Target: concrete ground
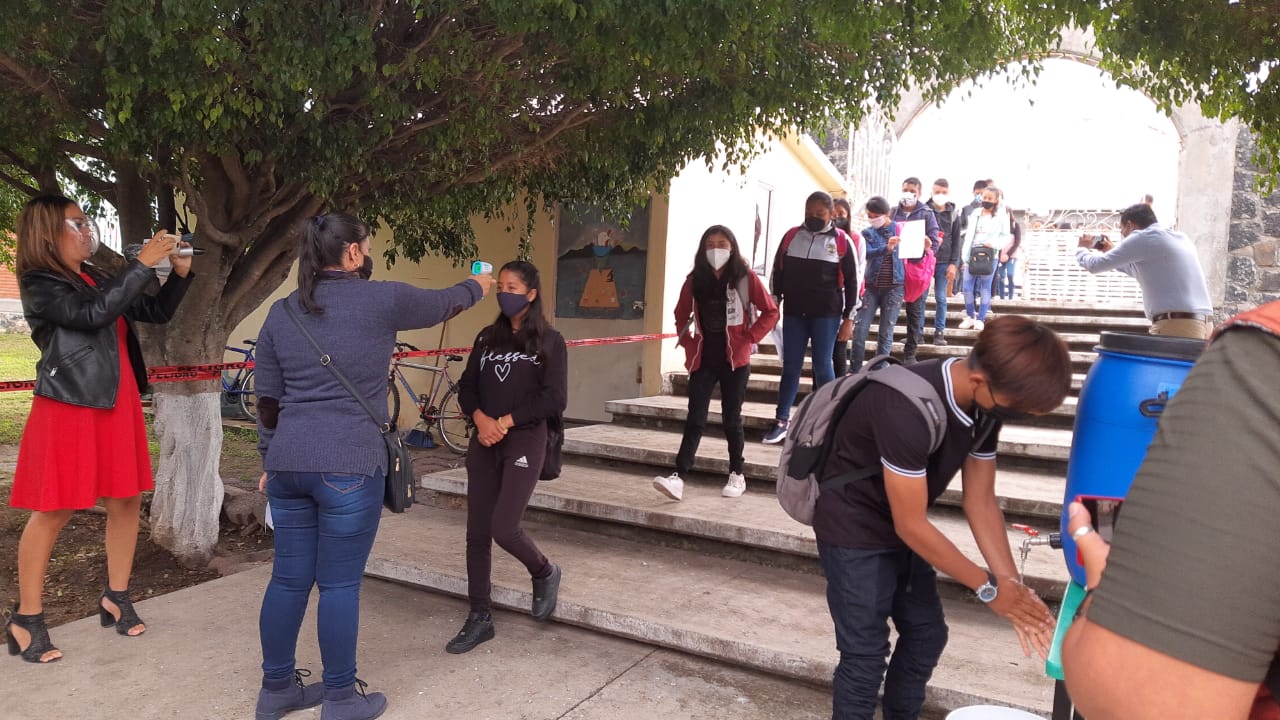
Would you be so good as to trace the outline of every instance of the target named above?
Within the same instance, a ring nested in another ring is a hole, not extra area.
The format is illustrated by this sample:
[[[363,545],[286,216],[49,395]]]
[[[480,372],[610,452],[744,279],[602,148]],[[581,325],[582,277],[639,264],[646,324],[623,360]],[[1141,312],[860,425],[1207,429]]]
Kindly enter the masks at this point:
[[[359,676],[391,700],[385,718],[614,720],[687,719],[813,719],[830,717],[830,694],[800,683],[736,669],[716,662],[555,623],[543,625],[516,613],[497,612],[497,638],[462,656],[446,655],[442,646],[460,626],[466,611],[465,601],[368,578],[362,595]],[[258,608],[270,569],[261,567],[143,602],[136,606],[151,628],[142,638],[128,639],[100,627],[95,616],[53,629],[52,636],[67,658],[51,666],[37,666],[6,657],[0,660],[0,715],[7,720],[115,720],[252,718],[259,682]],[[300,667],[310,668],[318,682],[321,669],[315,635],[314,602],[302,630],[297,654]],[[319,719],[319,708],[289,714],[291,720]]]

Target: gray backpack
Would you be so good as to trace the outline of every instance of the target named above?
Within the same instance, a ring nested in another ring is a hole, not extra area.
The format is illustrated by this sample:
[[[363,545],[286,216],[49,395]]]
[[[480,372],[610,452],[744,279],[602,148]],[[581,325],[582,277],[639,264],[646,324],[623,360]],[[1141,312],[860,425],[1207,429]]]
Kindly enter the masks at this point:
[[[836,426],[857,394],[873,381],[891,387],[906,397],[928,422],[930,430],[930,455],[940,447],[946,432],[946,410],[934,387],[918,374],[911,372],[890,356],[877,356],[866,363],[859,372],[827,383],[804,399],[789,427],[778,469],[776,492],[780,505],[793,519],[812,526],[816,501],[821,492],[879,474],[882,469],[879,463],[820,481],[831,448]]]

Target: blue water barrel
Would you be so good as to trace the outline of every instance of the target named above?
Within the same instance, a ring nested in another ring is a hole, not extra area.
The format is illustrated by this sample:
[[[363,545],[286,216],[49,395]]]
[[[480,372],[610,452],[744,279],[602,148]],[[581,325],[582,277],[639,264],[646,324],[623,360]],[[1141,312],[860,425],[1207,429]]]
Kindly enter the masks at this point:
[[[1080,496],[1124,498],[1154,436],[1162,407],[1177,391],[1206,344],[1201,340],[1103,331],[1097,350],[1098,358],[1089,371],[1081,391],[1076,413],[1061,520],[1064,553],[1068,568],[1074,580],[1082,585],[1087,584],[1084,571],[1077,561],[1076,547],[1067,529],[1067,505]]]

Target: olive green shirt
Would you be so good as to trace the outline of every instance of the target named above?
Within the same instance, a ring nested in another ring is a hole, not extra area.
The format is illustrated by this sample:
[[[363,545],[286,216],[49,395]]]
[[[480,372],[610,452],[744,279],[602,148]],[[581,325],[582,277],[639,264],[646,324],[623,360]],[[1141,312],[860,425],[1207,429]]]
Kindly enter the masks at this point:
[[[1280,647],[1280,339],[1253,329],[1232,329],[1210,345],[1164,412],[1157,433],[1119,515],[1107,567],[1088,614],[1091,621],[1147,647],[1213,672],[1247,682],[1261,682]]]

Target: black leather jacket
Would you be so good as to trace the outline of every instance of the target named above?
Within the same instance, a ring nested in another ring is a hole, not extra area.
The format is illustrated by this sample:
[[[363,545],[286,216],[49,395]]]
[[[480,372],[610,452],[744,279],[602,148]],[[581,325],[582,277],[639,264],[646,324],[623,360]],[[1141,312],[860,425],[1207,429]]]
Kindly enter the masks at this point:
[[[172,273],[155,297],[142,292],[154,275],[152,269],[134,259],[114,278],[87,264],[82,269],[96,282],[97,288],[44,269],[23,273],[19,281],[23,310],[35,343],[41,349],[34,394],[71,404],[103,409],[114,407],[120,380],[120,362],[116,319],[124,315],[128,329],[126,340],[130,361],[140,390],[147,388],[146,369],[140,347],[132,326],[133,321],[164,323],[170,319],[195,275],[191,273],[185,278]]]

